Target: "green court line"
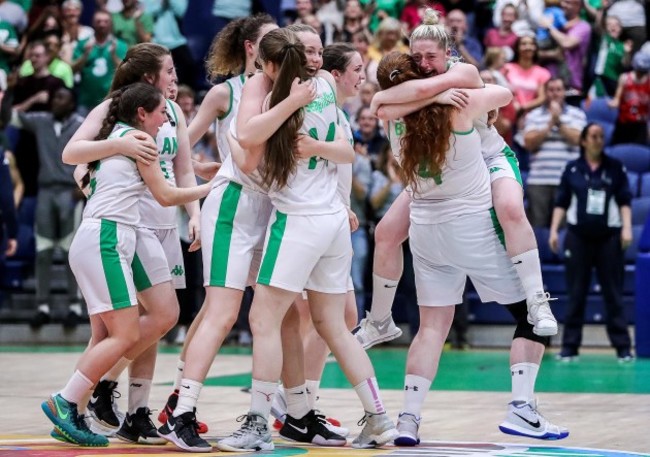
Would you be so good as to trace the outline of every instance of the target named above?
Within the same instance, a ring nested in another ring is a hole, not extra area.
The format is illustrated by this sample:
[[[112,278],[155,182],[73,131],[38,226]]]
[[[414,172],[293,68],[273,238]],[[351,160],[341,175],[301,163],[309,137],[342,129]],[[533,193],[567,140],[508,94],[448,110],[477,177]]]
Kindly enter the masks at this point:
[[[550,352],[544,358],[537,381],[536,391],[542,392],[632,394],[650,394],[650,359],[638,359],[632,363],[620,364],[613,354],[582,354],[579,361],[569,363],[556,361]],[[510,392],[509,353],[505,350],[471,350],[467,351],[444,351],[437,378],[432,386],[432,390],[453,391],[465,390]],[[402,390],[407,350],[401,348],[374,348],[369,352],[380,386],[385,389]],[[0,353],[73,353],[82,351],[84,346],[0,346]],[[349,383],[336,363],[327,363],[320,387],[327,388],[350,388]],[[252,375],[248,372],[240,374],[207,378],[205,386],[223,386],[242,387],[250,385]],[[229,346],[221,349],[220,355],[251,355],[251,348]],[[161,345],[161,353],[180,353],[179,347]]]

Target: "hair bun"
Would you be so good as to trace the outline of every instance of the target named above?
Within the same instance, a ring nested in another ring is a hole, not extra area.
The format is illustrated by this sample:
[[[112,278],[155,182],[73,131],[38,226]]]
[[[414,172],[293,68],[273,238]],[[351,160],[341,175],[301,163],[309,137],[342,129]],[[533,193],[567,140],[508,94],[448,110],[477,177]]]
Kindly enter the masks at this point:
[[[427,8],[424,13],[424,16],[422,20],[422,24],[425,25],[438,25],[440,21],[440,16],[438,11],[431,8]]]

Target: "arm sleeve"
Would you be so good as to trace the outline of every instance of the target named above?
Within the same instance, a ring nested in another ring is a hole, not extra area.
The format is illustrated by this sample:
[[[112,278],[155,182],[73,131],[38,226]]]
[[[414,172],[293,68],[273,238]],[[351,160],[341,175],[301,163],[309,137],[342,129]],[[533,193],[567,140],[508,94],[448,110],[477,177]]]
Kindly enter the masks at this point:
[[[614,193],[614,197],[619,207],[626,206],[631,206],[632,194],[629,183],[629,180],[625,168],[619,163],[616,168],[617,172],[620,177],[617,181],[619,182],[619,186],[618,186]]]
[[[569,162],[565,168],[563,172],[560,184],[556,190],[555,207],[559,207],[565,209],[567,209],[570,205],[572,193],[570,184],[569,179],[570,170],[574,163]]]

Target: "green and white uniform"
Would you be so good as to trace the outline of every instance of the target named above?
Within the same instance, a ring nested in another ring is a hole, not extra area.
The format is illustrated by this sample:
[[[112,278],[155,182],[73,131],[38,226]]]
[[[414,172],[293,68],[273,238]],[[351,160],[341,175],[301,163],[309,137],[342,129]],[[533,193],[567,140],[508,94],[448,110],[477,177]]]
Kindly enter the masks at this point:
[[[258,283],[300,293],[304,289],[327,293],[346,293],[351,264],[351,239],[347,213],[337,193],[337,165],[316,156],[300,160],[294,173],[290,175],[287,184],[281,188],[276,186],[269,190],[269,196],[275,208],[268,226],[262,264],[258,278]],[[304,108],[306,114],[300,132],[321,141],[334,141],[338,120],[335,93],[327,81],[321,78],[314,78],[317,92],[317,98]],[[268,156],[274,151],[267,151]]]
[[[419,306],[445,306],[461,303],[467,275],[471,280],[483,302],[494,301],[503,304],[511,304],[526,299],[525,294],[503,244],[503,234],[493,210],[489,174],[481,153],[481,139],[476,129],[465,132],[455,132],[451,135],[446,160],[441,173],[433,175],[422,169],[416,187],[412,191],[409,238],[413,257],[418,302]],[[399,146],[400,137],[404,131],[404,126],[398,127],[390,123],[392,146]]]
[[[201,212],[201,237],[204,279],[204,286],[225,287],[244,290],[246,286],[254,284],[260,265],[266,230],[272,207],[258,171],[246,175],[240,170],[232,158],[226,136],[229,130],[236,139],[235,120],[245,79],[242,75],[226,81],[231,91],[230,106],[227,114],[218,120],[216,133],[222,164],[212,188],[203,205]]]
[[[83,216],[82,222],[73,239],[69,253],[70,265],[87,304],[89,316],[138,304],[131,265],[136,249],[136,227],[140,222],[139,202],[146,188],[134,161],[124,156],[115,155],[99,161],[98,167],[91,173],[90,192]],[[108,138],[119,137],[134,129],[120,124]]]
[[[353,164],[337,164],[337,172],[338,176],[337,193],[343,204],[346,208],[350,209],[351,203],[352,180],[353,174]],[[352,129],[347,115],[344,111],[337,107],[338,114],[339,126],[342,128],[347,140],[353,145],[354,141]],[[348,278],[347,287],[348,291],[354,291],[354,287],[351,274]]]
[[[185,288],[185,277],[183,257],[177,226],[177,207],[163,207],[154,198],[151,192],[147,187],[140,204],[141,221],[137,229],[137,245],[133,268],[138,292],[153,286],[171,280],[175,288],[180,289]],[[177,128],[178,118],[174,107],[168,99],[166,105],[168,120],[161,127],[156,137],[159,163],[166,181],[171,187],[176,187],[173,162],[178,152]]]
[[[488,169],[491,183],[502,178],[508,178],[516,180],[519,184],[523,186],[518,161],[515,154],[495,128],[487,126],[487,113],[479,119],[475,120],[473,124],[480,136],[481,144],[481,149],[484,161]]]

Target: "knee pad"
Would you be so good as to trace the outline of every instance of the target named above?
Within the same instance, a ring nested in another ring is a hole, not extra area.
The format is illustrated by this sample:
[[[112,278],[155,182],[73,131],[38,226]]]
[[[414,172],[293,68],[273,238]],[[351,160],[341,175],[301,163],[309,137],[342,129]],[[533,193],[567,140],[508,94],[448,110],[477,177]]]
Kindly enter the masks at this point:
[[[536,335],[533,331],[533,325],[529,323],[527,319],[528,313],[526,301],[522,301],[505,306],[514,318],[517,325],[514,334],[513,339],[518,338],[523,338],[540,343],[546,346],[550,343],[550,338]]]

